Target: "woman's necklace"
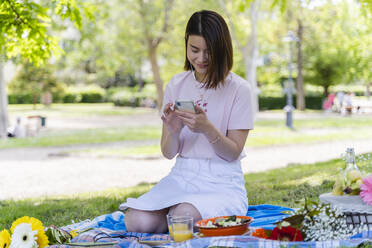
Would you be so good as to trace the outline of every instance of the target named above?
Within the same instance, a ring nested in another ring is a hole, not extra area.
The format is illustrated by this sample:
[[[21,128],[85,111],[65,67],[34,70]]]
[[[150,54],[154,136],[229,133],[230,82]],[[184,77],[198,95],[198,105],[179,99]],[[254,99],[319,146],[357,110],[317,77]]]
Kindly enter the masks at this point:
[[[204,86],[203,88],[203,83],[199,82],[196,78],[195,72],[192,69],[192,73],[193,75],[195,80],[194,85],[195,88],[198,93],[199,97],[198,98],[200,99],[196,99],[195,104],[202,108],[205,111],[203,112],[207,112],[207,106],[208,104],[206,94],[207,90]]]
[[[199,99],[197,99],[203,101],[205,96],[206,90],[203,86],[203,84],[199,82],[196,82],[194,85],[198,93],[199,97]]]

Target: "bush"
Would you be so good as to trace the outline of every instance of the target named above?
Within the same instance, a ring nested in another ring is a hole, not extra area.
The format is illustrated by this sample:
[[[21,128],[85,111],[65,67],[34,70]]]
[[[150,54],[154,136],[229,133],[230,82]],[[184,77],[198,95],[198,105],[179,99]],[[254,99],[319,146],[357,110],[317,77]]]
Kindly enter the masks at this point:
[[[105,93],[104,89],[101,88],[97,86],[78,86],[76,87],[70,87],[67,89],[65,94],[63,98],[63,102],[66,103],[96,103],[103,102]]]
[[[108,99],[113,102],[115,106],[128,106],[137,107],[141,105],[144,101],[149,99],[154,102],[156,102],[156,96],[155,85],[151,84],[146,84],[144,88],[139,92],[138,93],[138,88],[135,87],[131,88],[125,87],[127,88],[118,88],[110,90],[109,96]]]
[[[140,92],[137,92],[133,93],[129,91],[122,91],[114,94],[112,97],[113,102],[115,106],[126,106],[139,107],[140,103],[141,99],[142,101],[143,96],[141,96]]]
[[[261,97],[260,95],[259,100],[259,109],[262,110],[283,109],[286,104],[286,98],[285,96],[281,97]],[[305,98],[306,108],[309,109],[322,109],[323,96],[306,96]],[[293,99],[293,104],[295,108],[296,106],[296,97],[294,94]]]
[[[66,93],[63,97],[63,103],[77,103],[81,101],[81,95],[77,93]]]
[[[13,93],[15,94],[8,94],[8,100],[9,104],[33,104],[33,99],[34,99],[33,94],[29,93],[25,94],[17,94]],[[40,97],[38,97],[35,99],[36,101],[36,103],[40,103]]]
[[[81,102],[84,103],[94,103],[103,102],[103,94],[100,92],[82,92],[81,95]]]
[[[306,96],[305,99],[306,108],[308,109],[312,109],[321,110],[322,108],[322,104],[324,100],[324,97],[322,96]]]

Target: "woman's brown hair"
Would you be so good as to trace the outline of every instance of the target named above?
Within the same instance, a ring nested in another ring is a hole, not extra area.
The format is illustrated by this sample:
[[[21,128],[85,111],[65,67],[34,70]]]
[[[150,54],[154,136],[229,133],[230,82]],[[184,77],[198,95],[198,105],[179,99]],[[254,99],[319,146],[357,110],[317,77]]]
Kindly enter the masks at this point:
[[[204,85],[205,88],[216,88],[220,82],[224,84],[226,78],[233,65],[233,51],[230,33],[227,25],[222,16],[213,11],[203,10],[194,13],[190,18],[187,24],[185,34],[186,57],[184,67],[185,70],[189,70],[193,69],[192,66],[187,57],[187,44],[190,35],[197,35],[201,36],[205,39],[207,47],[209,51],[209,61],[206,75],[207,79]]]

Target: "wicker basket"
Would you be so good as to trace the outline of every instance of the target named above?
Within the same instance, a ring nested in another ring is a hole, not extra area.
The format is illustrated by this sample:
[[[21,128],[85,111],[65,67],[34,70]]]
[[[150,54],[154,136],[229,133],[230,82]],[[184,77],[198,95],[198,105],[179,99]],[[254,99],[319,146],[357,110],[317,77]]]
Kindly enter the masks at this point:
[[[331,206],[339,209],[345,214],[346,218],[346,223],[355,227],[359,226],[363,224],[367,225],[368,229],[372,231],[372,206],[366,205],[362,200],[359,195],[355,196],[335,196],[330,193],[326,193],[319,196],[320,201],[323,203],[331,204]]]
[[[372,214],[367,213],[349,212],[344,212],[344,213],[346,217],[346,221],[348,225],[353,225],[354,227],[358,226],[362,223],[367,225],[368,229],[368,230],[372,230]]]

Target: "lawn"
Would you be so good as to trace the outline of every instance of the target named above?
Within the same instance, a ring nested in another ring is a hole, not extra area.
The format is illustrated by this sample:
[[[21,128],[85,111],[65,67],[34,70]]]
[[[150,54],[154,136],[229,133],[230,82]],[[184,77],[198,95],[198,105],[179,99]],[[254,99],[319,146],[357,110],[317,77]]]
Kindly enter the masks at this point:
[[[47,135],[42,135],[34,137],[30,137],[19,139],[0,140],[0,148],[40,147],[59,146],[89,144],[106,143],[136,140],[145,140],[160,139],[161,131],[158,127],[148,126],[144,126],[140,128],[129,127],[125,128],[119,128],[115,127],[109,128],[102,128],[79,130],[70,130],[54,132],[51,132]]]
[[[12,200],[0,201],[0,231],[4,228],[9,228],[11,224],[15,219],[26,215],[35,217],[39,219],[46,225],[51,225],[62,226],[97,216],[115,211],[118,209],[119,204],[129,197],[136,197],[148,191],[154,184],[142,184],[135,187],[125,188],[117,188],[99,192],[92,192],[88,194],[80,194],[72,196],[62,196],[50,198],[39,198],[14,201]],[[251,173],[245,175],[247,193],[250,205],[263,204],[271,204],[297,208],[301,206],[301,202],[305,197],[310,199],[317,200],[320,194],[331,191],[334,181],[335,175],[339,169],[344,166],[344,161],[340,159],[334,159],[326,162],[302,165],[294,165],[284,168],[276,169],[258,173]],[[359,163],[360,168],[367,172],[372,172],[372,163],[370,160]]]
[[[154,111],[153,109],[147,108],[116,107],[111,103],[94,103],[64,104],[60,104],[56,103],[48,107],[44,107],[43,105],[39,104],[34,105],[30,104],[10,104],[8,110],[10,115],[15,117],[20,116],[22,117],[35,115],[39,115],[51,117],[70,117],[93,116],[107,116],[124,115],[128,115],[148,113]]]
[[[273,145],[305,144],[338,140],[363,139],[372,138],[372,115],[355,115],[351,117],[331,116],[321,115],[321,112],[313,111],[307,111],[305,115],[301,113],[302,118],[296,118],[296,114],[300,114],[300,112],[295,113],[294,125],[295,129],[290,131],[285,125],[285,121],[277,118],[262,119],[258,119],[255,124],[255,129],[250,133],[245,146],[253,147]],[[100,143],[107,143],[134,140],[159,140],[161,133],[161,126],[149,126],[146,122],[141,125],[136,127],[125,127],[93,128],[81,130],[48,131],[41,135],[34,137],[22,139],[10,139],[6,141],[0,141],[0,148],[33,147],[60,146],[85,144]],[[60,119],[66,118],[66,123],[72,115],[74,118],[94,116],[107,119],[111,116],[123,116],[128,115],[135,119],[137,115],[157,112],[153,109],[121,107],[116,107],[111,104],[104,103],[102,104],[54,104],[49,108],[45,108],[38,104],[34,110],[32,105],[10,105],[9,112],[11,116],[43,115],[52,118],[56,116]],[[75,153],[91,153],[103,155],[126,156],[129,154],[136,155],[160,155],[160,145],[148,145],[128,148],[123,146],[114,149],[98,148],[91,150],[76,150]],[[270,111],[275,114],[282,114],[277,111]]]

